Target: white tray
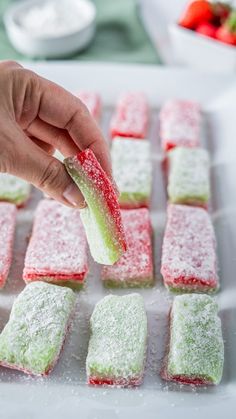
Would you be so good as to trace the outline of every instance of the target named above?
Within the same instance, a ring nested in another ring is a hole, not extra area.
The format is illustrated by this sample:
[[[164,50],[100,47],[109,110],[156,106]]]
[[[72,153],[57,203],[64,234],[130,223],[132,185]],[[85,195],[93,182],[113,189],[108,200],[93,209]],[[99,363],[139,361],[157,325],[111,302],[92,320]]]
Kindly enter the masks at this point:
[[[104,290],[99,280],[99,267],[92,263],[86,289],[78,294],[78,308],[71,334],[68,339],[61,357],[55,369],[48,378],[33,378],[11,370],[0,368],[0,417],[4,419],[13,418],[62,419],[66,418],[97,419],[140,419],[173,418],[177,419],[191,415],[191,419],[198,418],[233,418],[236,405],[236,360],[235,356],[236,340],[236,245],[235,231],[236,207],[235,183],[236,173],[235,155],[236,151],[236,85],[233,78],[229,77],[204,75],[185,70],[143,66],[129,66],[104,64],[52,63],[28,63],[28,67],[74,91],[82,89],[97,90],[102,96],[104,104],[103,127],[106,134],[112,105],[121,90],[142,90],[146,92],[153,107],[153,115],[150,133],[153,153],[153,182],[152,219],[155,230],[154,251],[157,281],[153,289],[139,291],[144,297],[148,314],[150,334],[147,367],[143,385],[136,389],[113,389],[88,387],[86,383],[85,362],[89,335],[88,324],[90,314],[96,302],[109,292]],[[203,106],[205,118],[204,128],[207,146],[212,155],[212,213],[217,235],[221,283],[221,290],[217,297],[219,304],[225,342],[225,363],[223,380],[219,386],[199,389],[163,382],[158,375],[166,343],[167,313],[172,299],[163,287],[159,274],[162,238],[165,219],[166,196],[163,174],[161,168],[161,156],[157,125],[158,107],[163,100],[170,97],[179,97],[199,100]],[[8,318],[13,299],[24,286],[21,278],[27,239],[31,229],[33,211],[40,194],[35,192],[27,209],[19,210],[17,232],[14,254],[14,262],[7,285],[0,295],[0,329],[4,326]],[[115,294],[123,294],[130,291],[114,291]]]

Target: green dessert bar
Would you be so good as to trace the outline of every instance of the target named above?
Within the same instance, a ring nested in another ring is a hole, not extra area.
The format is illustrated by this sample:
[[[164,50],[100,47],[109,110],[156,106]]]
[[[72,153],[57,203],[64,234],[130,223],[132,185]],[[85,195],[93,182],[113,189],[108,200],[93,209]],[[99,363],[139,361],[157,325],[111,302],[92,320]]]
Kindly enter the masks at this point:
[[[112,158],[112,165],[114,178],[117,184],[120,193],[119,202],[122,209],[131,209],[149,206],[150,201],[152,177],[152,172],[150,150],[150,145],[148,140],[128,139],[116,137],[112,142],[111,154]]]
[[[30,195],[30,193],[31,187],[29,183],[22,179],[12,175],[5,173],[0,173],[0,201],[4,201],[12,203],[18,206],[20,206],[24,204],[28,199]]]
[[[137,293],[121,296],[110,295],[105,297],[97,304],[90,319],[91,333],[86,364],[87,375],[89,384],[98,385],[107,385],[132,386],[141,384],[143,376],[146,356],[147,336],[147,320],[143,298]]]
[[[204,385],[209,384],[218,384],[222,377],[224,358],[224,348],[221,327],[221,321],[217,314],[218,307],[216,302],[210,296],[202,294],[188,294],[175,297],[170,314],[170,337],[168,353],[164,362],[164,367],[162,373],[162,378],[168,380],[175,381],[186,384]]]
[[[198,148],[176,147],[168,153],[168,165],[169,169],[168,192],[169,199],[171,203],[193,205],[207,207],[210,196],[209,165],[209,158],[208,153],[205,149]]]
[[[75,295],[71,289],[41,282],[35,282],[26,286],[19,296],[16,299],[13,305],[9,320],[0,335],[0,365],[19,370],[32,375],[47,375],[53,368],[59,357],[63,345],[75,304]]]

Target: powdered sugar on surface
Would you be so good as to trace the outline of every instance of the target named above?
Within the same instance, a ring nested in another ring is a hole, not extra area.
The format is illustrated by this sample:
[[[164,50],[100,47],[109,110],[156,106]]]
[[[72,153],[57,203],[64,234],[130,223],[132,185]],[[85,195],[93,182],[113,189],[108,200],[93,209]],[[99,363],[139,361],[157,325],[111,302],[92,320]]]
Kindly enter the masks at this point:
[[[200,130],[201,120],[200,107],[198,103],[184,100],[172,99],[165,102],[160,111],[160,133],[162,144],[162,148],[166,151],[177,146],[196,147],[200,146]]]
[[[213,383],[218,384],[222,376],[224,357],[224,347],[221,329],[221,321],[217,314],[218,307],[215,301],[210,297],[206,295],[191,294],[187,295],[177,296],[174,301],[171,312],[170,337],[170,343],[167,364],[167,379],[175,379],[180,381],[188,378],[190,382],[196,378],[201,379],[207,383]]]
[[[164,236],[162,252],[162,262],[161,271],[166,285],[180,288],[188,285],[190,289],[199,288],[206,286],[210,288],[217,288],[218,283],[215,235],[209,214],[204,209],[187,206],[173,204],[168,206],[167,223]]]
[[[193,202],[201,204],[207,203],[210,197],[209,163],[209,156],[206,150],[199,148],[195,148],[177,147],[168,153],[169,168],[168,191],[168,195],[172,203],[180,203],[184,204]]]
[[[145,138],[147,133],[148,115],[149,112],[147,100],[145,94],[139,92],[135,92],[129,93],[130,92],[121,94],[118,100],[117,104],[116,109],[111,120],[110,127],[110,133],[112,137],[119,136],[124,137]]]
[[[67,207],[53,200],[45,199],[40,202],[36,210],[34,224],[32,234],[25,258],[24,279],[27,280],[38,275],[56,276],[57,275],[68,275],[68,279],[72,276],[80,275],[85,276],[88,270],[87,246],[87,242],[83,226],[80,217],[79,211]]]
[[[108,378],[112,379],[123,378],[124,384],[128,385],[131,380],[135,378],[142,377],[143,373],[147,342],[147,319],[143,299],[139,294],[130,294],[122,297],[113,295],[104,297],[96,306],[90,320],[91,328],[91,335],[86,363],[88,377],[93,376],[106,379]]]
[[[223,290],[218,296],[226,349],[224,375],[220,386],[198,388],[177,383],[163,381],[160,376],[160,371],[168,337],[168,312],[174,295],[167,292],[160,277],[160,267],[161,247],[166,215],[166,191],[161,161],[163,156],[160,149],[160,143],[157,139],[158,135],[158,112],[156,108],[153,112],[150,134],[151,156],[153,167],[153,189],[150,210],[154,232],[153,239],[156,280],[152,288],[139,289],[138,293],[143,296],[148,319],[148,354],[143,383],[139,388],[120,389],[87,386],[85,366],[89,339],[89,320],[96,303],[108,294],[125,295],[130,293],[131,289],[121,289],[109,290],[103,287],[100,278],[100,267],[90,258],[89,265],[90,271],[82,291],[76,293],[78,303],[70,334],[69,332],[59,360],[51,374],[45,377],[34,377],[6,368],[0,367],[1,397],[3,405],[9,401],[9,411],[15,409],[16,416],[32,410],[37,417],[53,415],[56,410],[60,417],[66,417],[69,407],[85,416],[100,417],[116,415],[120,418],[129,417],[132,412],[153,417],[160,411],[161,415],[166,412],[175,416],[178,411],[184,412],[189,411],[199,415],[204,407],[226,405],[233,396],[232,387],[235,374],[231,366],[236,342],[234,306],[234,278],[231,260],[233,256],[229,250],[233,243],[234,210],[229,214],[227,205],[228,189],[222,190],[225,184],[224,169],[220,166],[215,167],[215,160],[213,160],[212,174],[213,178],[213,217],[219,244],[220,267],[222,271]],[[25,285],[21,278],[26,244],[30,235],[35,207],[41,193],[33,188],[32,198],[24,209],[17,212],[19,213],[13,263],[5,288],[0,292],[0,330],[7,323],[13,300]],[[108,130],[107,126],[112,110],[110,105],[103,108],[102,122],[105,136]],[[211,137],[212,148],[216,145]],[[229,306],[228,295],[231,302]],[[204,114],[208,123],[208,117]]]
[[[13,245],[13,241],[15,229],[16,219],[16,213],[17,211],[15,205],[8,203],[0,203],[0,288],[4,286],[6,280],[8,275],[12,259]]]
[[[140,282],[140,286],[145,281],[152,283],[153,279],[152,245],[151,236],[152,232],[150,216],[148,210],[144,208],[131,210],[122,210],[122,218],[124,226],[127,243],[127,250],[121,258],[112,266],[104,266],[102,269],[102,280],[114,280],[117,284],[124,283],[132,284],[132,280],[136,284]]]

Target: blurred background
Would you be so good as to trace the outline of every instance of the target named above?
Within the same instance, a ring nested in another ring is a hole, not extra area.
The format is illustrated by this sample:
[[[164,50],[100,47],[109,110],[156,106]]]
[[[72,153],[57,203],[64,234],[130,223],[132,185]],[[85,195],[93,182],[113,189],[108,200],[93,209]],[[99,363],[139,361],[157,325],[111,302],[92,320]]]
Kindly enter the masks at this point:
[[[224,43],[191,29],[181,27],[177,24],[186,7],[191,2],[184,0],[93,0],[93,9],[86,8],[89,0],[0,0],[0,59],[32,59],[36,60],[61,59],[95,61],[106,61],[149,64],[172,65],[185,65],[198,68],[204,71],[225,72],[234,72],[236,68],[236,23],[232,30],[235,35],[235,46]],[[236,2],[230,1],[231,6]]]

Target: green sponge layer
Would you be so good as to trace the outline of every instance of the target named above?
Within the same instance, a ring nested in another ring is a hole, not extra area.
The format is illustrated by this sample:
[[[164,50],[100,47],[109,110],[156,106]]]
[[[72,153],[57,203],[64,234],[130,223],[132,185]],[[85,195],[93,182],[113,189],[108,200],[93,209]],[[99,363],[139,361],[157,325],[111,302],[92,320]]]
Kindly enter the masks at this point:
[[[168,195],[171,203],[201,206],[205,207],[208,203],[210,196],[209,167],[209,158],[208,153],[206,150],[199,148],[176,147],[168,153],[169,174],[168,185]]]
[[[54,366],[59,356],[75,303],[75,295],[71,289],[49,284],[42,282],[35,282],[26,286],[25,288],[16,299],[13,305],[9,320],[2,332],[0,336],[0,365],[20,370],[35,375],[46,375]]]
[[[107,265],[112,265],[118,260],[126,249],[126,242],[123,228],[118,200],[111,182],[107,175],[103,170],[92,151],[87,149],[75,156],[64,160],[65,165],[68,172],[80,189],[88,206],[80,211],[81,219],[84,225],[91,253],[96,262]]]
[[[224,348],[221,327],[221,321],[217,314],[218,307],[216,303],[210,296],[201,294],[188,294],[175,297],[171,311],[169,351],[163,373],[163,378],[189,384],[218,384],[222,376],[224,357]]]
[[[5,201],[13,203],[19,206],[23,204],[28,200],[30,193],[30,188],[31,190],[30,184],[22,179],[6,173],[0,173],[0,201]]]
[[[143,299],[139,294],[130,294],[122,297],[111,295],[107,296],[98,303],[95,308],[90,321],[91,327],[91,335],[86,363],[88,382],[92,384],[102,384],[121,385],[140,384],[143,376],[147,341],[147,319]]]

